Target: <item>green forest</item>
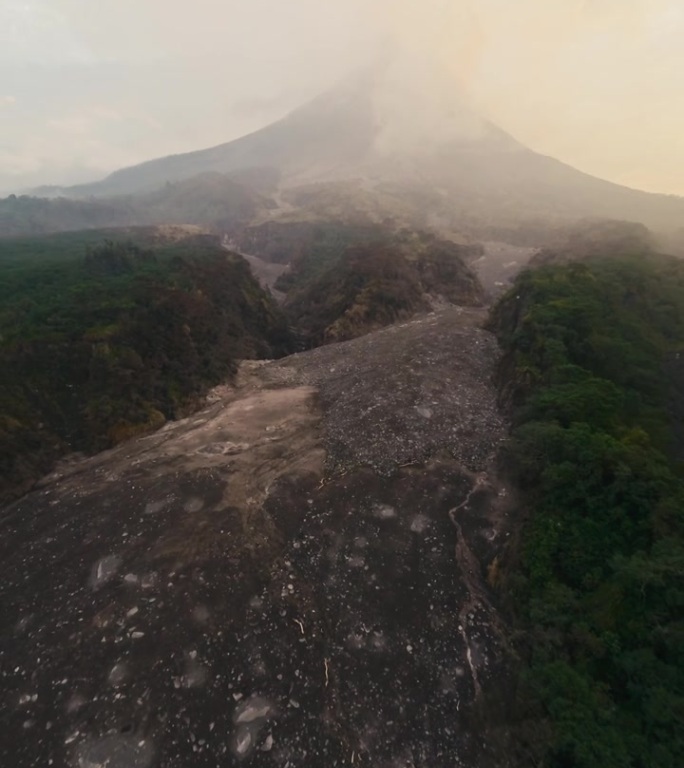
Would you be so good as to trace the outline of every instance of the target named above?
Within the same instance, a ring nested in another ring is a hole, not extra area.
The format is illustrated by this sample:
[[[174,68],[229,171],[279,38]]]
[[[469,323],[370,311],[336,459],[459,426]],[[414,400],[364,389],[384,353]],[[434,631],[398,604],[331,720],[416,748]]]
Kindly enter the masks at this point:
[[[232,178],[223,174],[208,172],[186,180],[166,184],[160,189],[145,193],[104,198],[37,197],[26,195],[13,195],[0,199],[0,237],[34,237],[43,234],[83,230],[93,228],[192,223],[217,232],[253,217],[266,203],[261,193],[269,188],[268,174],[235,174]]]
[[[513,427],[501,461],[519,494],[524,521],[498,568],[502,602],[510,617],[517,670],[511,721],[515,764],[545,768],[680,768],[684,763],[684,266],[684,262],[653,254],[545,264],[522,273],[492,311],[490,324],[504,350],[498,377],[502,404],[510,411]],[[223,250],[216,238],[198,234],[174,241],[152,230],[75,232],[47,237],[0,240],[0,502],[23,493],[64,454],[94,452],[149,431],[196,408],[209,387],[234,375],[238,359],[286,355],[294,345],[285,317],[255,281],[244,259]],[[483,296],[461,253],[433,239],[405,235],[391,247],[370,243],[351,248],[325,243],[322,268],[302,253],[286,307],[311,345],[353,336],[427,308],[425,295],[449,287],[456,302],[478,304]]]
[[[406,229],[395,233],[380,229],[321,229],[317,239],[303,247],[276,285],[287,294],[283,309],[306,347],[351,339],[430,309],[432,297],[466,306],[477,306],[484,304],[484,293],[475,274],[466,263],[483,252],[480,246],[462,245],[440,239],[428,233]]]
[[[684,393],[684,262],[656,256],[640,258],[589,259],[583,262],[543,267],[523,273],[494,310],[491,323],[505,352],[500,372],[502,400],[512,409],[514,429],[504,460],[521,494],[525,517],[519,540],[509,549],[502,589],[515,626],[520,666],[514,712],[518,764],[552,768],[677,768],[684,765],[684,452],[680,426]]]
[[[23,492],[63,454],[74,451],[94,452],[160,426],[165,420],[184,415],[197,405],[208,388],[233,376],[240,358],[280,356],[290,351],[291,341],[286,322],[267,294],[258,286],[244,260],[223,250],[215,237],[195,236],[175,241],[159,239],[153,229],[120,233],[91,231],[13,240],[0,240],[0,497],[4,501]]]

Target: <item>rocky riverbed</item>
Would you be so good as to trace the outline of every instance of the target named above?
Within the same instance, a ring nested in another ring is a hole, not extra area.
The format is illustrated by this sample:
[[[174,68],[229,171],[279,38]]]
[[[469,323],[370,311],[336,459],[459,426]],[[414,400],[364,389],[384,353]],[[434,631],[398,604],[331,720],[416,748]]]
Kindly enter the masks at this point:
[[[244,363],[236,387],[219,388],[203,412],[90,459],[64,463],[35,491],[1,512],[3,577],[0,589],[2,619],[0,764],[17,767],[122,768],[228,766],[485,766],[499,764],[478,709],[483,690],[503,674],[505,634],[488,588],[487,575],[511,528],[512,502],[495,469],[495,456],[506,430],[491,379],[498,352],[493,337],[480,328],[481,312],[452,307],[344,344],[333,345],[271,363]]]

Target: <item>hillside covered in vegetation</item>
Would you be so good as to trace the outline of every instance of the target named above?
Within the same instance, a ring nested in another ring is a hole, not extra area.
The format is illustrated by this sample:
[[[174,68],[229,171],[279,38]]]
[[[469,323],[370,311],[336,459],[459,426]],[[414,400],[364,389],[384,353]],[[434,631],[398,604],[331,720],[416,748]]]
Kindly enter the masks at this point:
[[[120,233],[91,231],[38,238],[0,241],[0,446],[0,498],[5,499],[23,491],[61,455],[71,451],[97,451],[154,428],[192,408],[209,388],[235,373],[238,358],[279,356],[290,351],[290,338],[284,318],[255,281],[244,259],[223,250],[215,237],[197,235],[180,237],[170,228],[171,238],[155,229]]]
[[[139,226],[169,224],[194,224],[218,232],[251,218],[268,205],[263,195],[269,188],[269,180],[256,172],[250,175],[245,173],[232,178],[220,173],[207,173],[185,180],[166,184],[151,192],[97,199],[91,198],[82,199],[61,197],[44,198],[27,195],[13,195],[0,200],[0,238],[27,236],[110,227]]]
[[[684,765],[684,476],[675,426],[684,396],[680,357],[684,351],[684,263],[662,257],[623,257],[544,267],[523,273],[493,312],[492,324],[506,353],[501,370],[502,398],[512,409],[515,430],[504,461],[520,490],[527,513],[519,540],[511,547],[502,587],[517,627],[521,662],[513,721],[517,744],[516,764],[563,768],[671,768]]]
[[[481,246],[459,245],[422,232],[407,230],[392,232],[378,228],[365,230],[327,230],[326,236],[306,247],[275,285],[288,294],[283,309],[308,346],[351,339],[430,309],[435,303],[444,302],[467,306],[481,306],[484,302],[484,293],[476,276],[466,263],[481,253]]]

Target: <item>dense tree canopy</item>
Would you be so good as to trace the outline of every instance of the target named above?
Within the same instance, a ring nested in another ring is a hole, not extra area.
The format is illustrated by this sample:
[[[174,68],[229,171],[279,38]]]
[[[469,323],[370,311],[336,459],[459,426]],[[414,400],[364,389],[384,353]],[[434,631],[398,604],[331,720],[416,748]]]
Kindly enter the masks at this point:
[[[515,427],[507,458],[528,510],[520,542],[511,550],[507,596],[525,638],[520,645],[523,661],[517,703],[520,763],[555,768],[673,768],[684,764],[684,479],[672,416],[684,395],[680,366],[671,364],[684,348],[684,264],[668,258],[591,259],[583,263],[545,267],[524,273],[494,311],[492,321],[506,353],[502,369],[502,393],[513,409]]]
[[[222,174],[208,172],[187,180],[166,184],[154,191],[140,194],[102,198],[38,197],[26,195],[13,195],[0,200],[0,238],[30,236],[95,228],[167,224],[194,224],[218,232],[250,219],[266,204],[261,193],[265,184],[255,171],[251,176],[245,172],[235,179]]]
[[[149,238],[119,241],[110,233],[87,232],[33,239],[0,242],[0,497],[23,491],[58,455],[70,451],[95,451],[154,428],[188,410],[210,386],[233,375],[238,358],[280,355],[290,350],[289,334],[284,319],[255,281],[245,261],[222,250],[215,238],[201,236],[161,243]]]
[[[291,322],[308,345],[348,340],[430,309],[432,300],[437,299],[467,306],[482,305],[485,295],[476,276],[465,261],[482,252],[479,246],[465,246],[439,239],[427,233],[405,229],[398,232],[378,228],[374,230],[324,230],[324,235],[305,247],[288,272],[281,277],[276,286],[287,292],[284,309]]]

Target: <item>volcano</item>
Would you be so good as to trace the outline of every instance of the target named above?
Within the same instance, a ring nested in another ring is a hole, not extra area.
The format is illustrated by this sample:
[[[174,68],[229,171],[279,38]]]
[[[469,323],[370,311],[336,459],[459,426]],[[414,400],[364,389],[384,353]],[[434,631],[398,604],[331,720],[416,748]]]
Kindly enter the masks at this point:
[[[114,172],[101,182],[73,187],[66,191],[67,197],[112,196],[150,192],[166,185],[209,173],[232,175],[258,170],[280,179],[274,216],[282,214],[281,204],[284,199],[288,213],[297,208],[328,216],[339,215],[339,210],[372,211],[376,219],[388,216],[439,229],[513,228],[536,221],[562,221],[591,217],[638,221],[657,231],[675,230],[684,219],[684,198],[633,190],[583,173],[566,164],[525,147],[506,132],[478,115],[451,76],[422,62],[403,59],[390,61],[358,73],[280,120],[242,138],[207,149],[157,159]]]

